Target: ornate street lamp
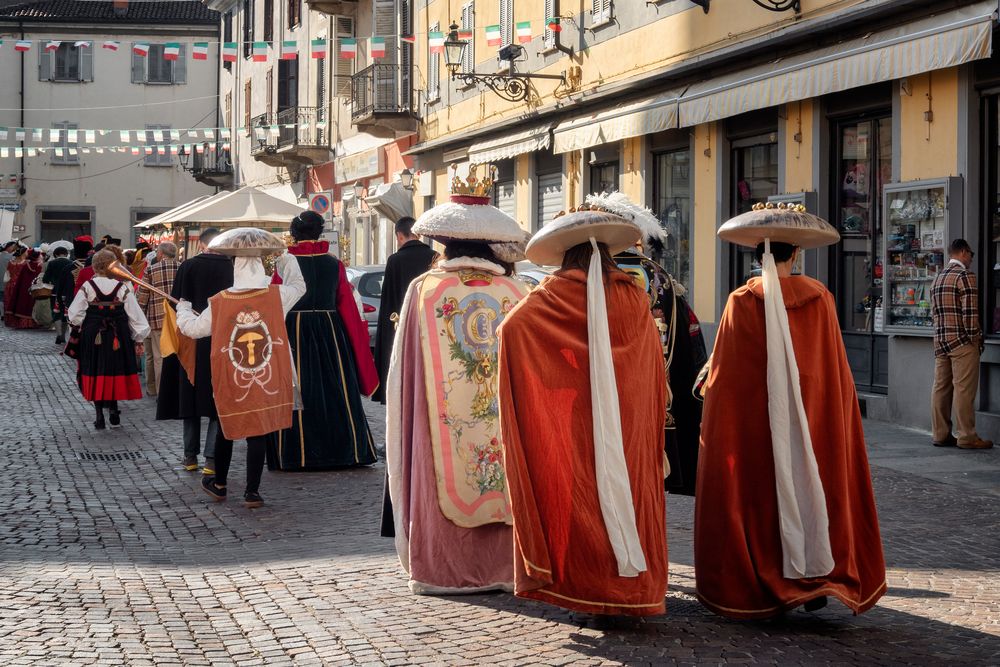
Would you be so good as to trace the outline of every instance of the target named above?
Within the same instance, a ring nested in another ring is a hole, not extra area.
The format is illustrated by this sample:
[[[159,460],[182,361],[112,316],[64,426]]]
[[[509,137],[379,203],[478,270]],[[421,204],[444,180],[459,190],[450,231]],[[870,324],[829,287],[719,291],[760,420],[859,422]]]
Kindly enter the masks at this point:
[[[412,171],[405,167],[399,174],[400,183],[403,188],[407,190],[413,190],[413,185],[414,175]]]
[[[353,191],[356,199],[360,201],[362,197],[364,197],[367,189],[365,185],[359,180],[354,183],[353,187]]]
[[[753,0],[756,5],[771,11],[780,12],[792,10],[796,13],[801,12],[800,0]]]
[[[191,156],[186,149],[185,145],[181,144],[178,149],[178,156],[179,160],[182,170],[186,170]]]
[[[482,83],[501,97],[512,102],[524,101],[528,98],[529,88],[526,81],[530,79],[539,79],[558,80],[565,84],[566,80],[565,74],[557,75],[529,74],[515,72],[515,62],[524,52],[524,48],[516,44],[508,45],[499,51],[500,58],[510,62],[510,74],[497,73],[487,74],[461,71],[464,51],[468,47],[469,41],[459,39],[457,24],[453,22],[449,27],[449,33],[444,45],[446,66],[452,80],[459,80],[467,85]]]

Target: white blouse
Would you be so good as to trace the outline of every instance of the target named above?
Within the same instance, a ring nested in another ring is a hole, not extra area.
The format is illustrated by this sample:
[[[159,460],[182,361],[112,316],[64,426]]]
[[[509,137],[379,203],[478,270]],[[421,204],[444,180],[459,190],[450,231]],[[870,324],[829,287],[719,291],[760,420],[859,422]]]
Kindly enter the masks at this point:
[[[128,317],[130,329],[134,342],[142,342],[150,335],[150,326],[131,288],[126,284],[119,292],[119,299],[124,302],[124,309]],[[73,300],[67,312],[67,319],[73,326],[79,326],[84,321],[89,304],[98,298],[88,280],[83,284]],[[95,276],[92,280],[105,295],[110,295],[121,281],[107,277]]]

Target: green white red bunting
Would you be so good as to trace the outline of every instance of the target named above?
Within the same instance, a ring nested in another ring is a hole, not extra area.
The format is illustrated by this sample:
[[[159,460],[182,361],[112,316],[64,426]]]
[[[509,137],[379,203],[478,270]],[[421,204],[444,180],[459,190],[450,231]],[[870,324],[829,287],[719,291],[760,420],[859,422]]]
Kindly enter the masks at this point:
[[[61,45],[61,41],[48,41],[45,46],[45,50],[50,52],[58,50],[59,46]]]
[[[207,60],[208,56],[208,50],[209,46],[207,42],[197,42],[193,44],[192,57],[195,60]]]
[[[549,31],[554,32],[561,32],[562,28],[559,17],[553,17],[546,20],[546,27]]]
[[[268,43],[263,41],[254,41],[252,48],[252,60],[255,62],[267,62],[267,57]]]
[[[406,35],[400,37],[401,41],[405,43],[411,44],[415,44],[417,38],[413,35]]]
[[[15,51],[21,52],[25,52],[30,51],[32,42],[27,40],[18,40],[15,44]]]
[[[457,34],[459,40],[467,41],[473,39],[474,35],[474,31],[472,30],[463,29],[458,31]]]
[[[354,38],[339,38],[340,46],[340,57],[343,59],[355,59],[357,54],[357,40]]]
[[[501,25],[490,25],[485,28],[485,32],[488,46],[502,46],[502,40]]]
[[[370,56],[373,58],[384,58],[386,54],[385,37],[372,37],[370,40]]]
[[[531,42],[532,39],[531,22],[518,22],[516,25],[516,33],[518,42],[523,44]]]
[[[170,61],[174,61],[178,60],[180,53],[180,43],[166,43],[164,46],[164,59]]]
[[[222,58],[224,62],[232,62],[236,61],[238,54],[238,47],[237,42],[224,42],[222,48]]]
[[[143,57],[147,57],[149,52],[149,44],[145,43],[135,43],[132,50],[134,54]]]
[[[326,58],[327,50],[327,40],[322,38],[311,40],[311,46],[310,51],[312,59],[322,59]]]
[[[280,58],[283,60],[293,60],[297,59],[297,43],[294,41],[283,41],[281,45],[280,54]]]
[[[445,40],[443,32],[433,31],[428,33],[429,54],[439,54],[444,52],[444,44]]]
[[[113,51],[118,51],[120,44],[118,41],[111,41],[109,40],[102,43],[102,49]]]

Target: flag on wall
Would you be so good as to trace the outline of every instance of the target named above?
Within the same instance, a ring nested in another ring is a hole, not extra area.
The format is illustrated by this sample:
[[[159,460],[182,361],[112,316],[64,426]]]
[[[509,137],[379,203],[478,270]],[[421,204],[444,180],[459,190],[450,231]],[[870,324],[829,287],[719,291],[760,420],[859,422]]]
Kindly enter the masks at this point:
[[[530,43],[532,39],[531,26],[530,20],[523,22],[518,22],[516,25],[516,31],[518,42],[523,44],[526,43]]]
[[[236,61],[238,48],[236,42],[224,42],[222,50],[222,58],[224,62],[232,62]]]
[[[561,32],[562,30],[559,17],[553,17],[546,20],[546,27],[549,31],[554,32]]]
[[[45,50],[50,52],[58,50],[61,44],[61,41],[54,40],[46,42]]]
[[[414,35],[406,35],[400,37],[401,41],[405,43],[411,44],[415,44],[416,39]]]
[[[104,41],[101,48],[113,51],[118,51],[119,47],[119,41],[112,41]]]
[[[208,42],[197,42],[193,44],[192,57],[195,60],[207,60],[208,56]]]
[[[440,54],[444,52],[444,44],[445,40],[443,32],[433,31],[428,33],[429,47],[429,54]]]
[[[385,39],[384,37],[372,37],[370,40],[370,56],[373,58],[384,58],[386,54]]]
[[[178,60],[180,52],[180,43],[166,43],[164,46],[164,59],[170,61],[174,61]]]
[[[88,47],[90,46],[90,42],[85,40],[82,40],[74,42],[74,46],[77,48],[81,48]]]
[[[319,38],[311,40],[311,48],[310,50],[312,59],[322,59],[326,58],[327,50],[327,40],[323,38]]]
[[[31,46],[31,41],[27,40],[18,40],[15,44],[15,51],[26,52],[30,50]]]
[[[501,46],[502,41],[500,25],[490,25],[485,27],[485,32],[488,46]]]
[[[354,38],[339,38],[340,46],[340,57],[343,59],[352,59],[356,58],[357,50],[357,40]]]
[[[137,43],[133,45],[133,53],[141,57],[145,57],[148,56],[149,49],[149,45],[146,43]]]
[[[268,42],[257,41],[253,42],[252,51],[252,60],[255,62],[267,62],[267,54]]]
[[[467,41],[473,39],[474,33],[472,30],[464,29],[457,31],[458,40],[462,40]]]
[[[293,60],[297,59],[297,41],[284,41],[281,43],[280,56],[281,60]]]

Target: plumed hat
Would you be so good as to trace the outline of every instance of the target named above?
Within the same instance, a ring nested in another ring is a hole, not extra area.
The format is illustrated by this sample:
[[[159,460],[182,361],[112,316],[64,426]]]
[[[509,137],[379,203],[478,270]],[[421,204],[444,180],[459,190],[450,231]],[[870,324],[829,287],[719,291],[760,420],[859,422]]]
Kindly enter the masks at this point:
[[[228,230],[220,234],[209,243],[208,248],[218,253],[236,257],[262,257],[266,255],[277,254],[286,250],[287,246],[281,238],[270,232],[256,228],[243,227]]]
[[[642,232],[640,227],[634,222],[615,213],[585,205],[577,209],[571,209],[571,213],[558,215],[555,220],[542,228],[529,242],[526,249],[526,255],[529,260],[540,265],[561,265],[566,251],[580,244],[587,243],[591,238],[607,245],[611,254],[615,254],[633,246],[640,239]]]
[[[593,207],[616,214],[638,225],[642,232],[643,240],[648,243],[652,241],[664,245],[668,239],[668,234],[652,210],[635,203],[624,194],[620,192],[613,193],[591,194],[586,197],[585,202]]]
[[[722,239],[742,246],[755,247],[767,239],[775,243],[786,243],[805,249],[818,248],[836,243],[840,239],[840,235],[834,227],[824,220],[806,212],[805,206],[768,203],[759,203],[754,205],[753,210],[730,219],[718,231],[718,236]]]
[[[59,240],[50,244],[48,248],[49,252],[54,253],[57,249],[62,248],[66,249],[68,252],[72,252],[74,250],[74,246],[71,242],[64,240]]]

